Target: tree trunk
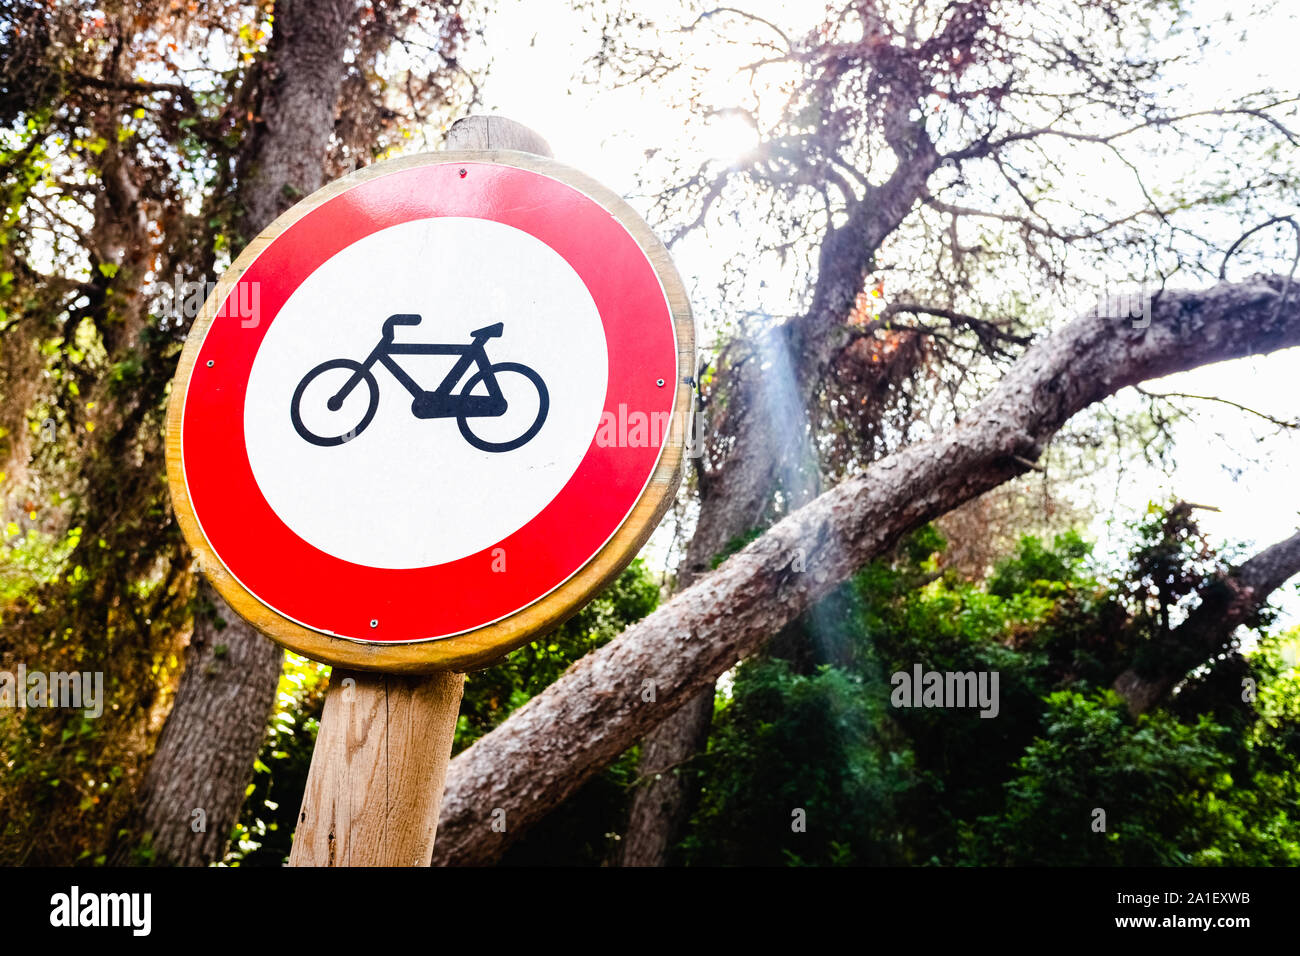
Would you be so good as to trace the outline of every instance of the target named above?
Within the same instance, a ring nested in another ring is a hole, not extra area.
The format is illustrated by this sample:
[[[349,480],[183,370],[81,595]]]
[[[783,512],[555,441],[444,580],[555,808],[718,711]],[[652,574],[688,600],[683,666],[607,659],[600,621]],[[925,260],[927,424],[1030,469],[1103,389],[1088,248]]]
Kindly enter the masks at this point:
[[[485,864],[498,858],[510,842],[718,676],[916,527],[1030,469],[1051,437],[1077,412],[1127,386],[1210,363],[1300,345],[1300,302],[1284,299],[1285,278],[1274,276],[1217,285],[1204,291],[1164,292],[1153,304],[1150,327],[1137,330],[1127,321],[1084,315],[1030,349],[998,385],[951,430],[875,462],[863,475],[845,481],[773,526],[764,535],[614,640],[577,662],[554,684],[451,762],[434,863]]]
[[[254,127],[250,147],[241,160],[240,195],[243,211],[240,228],[246,243],[289,207],[323,185],[324,162],[335,125],[339,96],[346,68],[344,57],[357,7],[356,0],[277,0],[264,89],[259,104],[260,121]]]
[[[253,762],[265,738],[267,724],[284,652],[230,610],[205,579],[199,583],[199,605],[174,706],[161,734],[139,794],[140,811],[157,864],[202,866],[222,857],[253,772]]]
[[[694,806],[699,791],[698,778],[684,766],[707,745],[716,692],[712,683],[706,689],[691,699],[643,740],[637,772],[642,781],[635,791],[629,814],[627,829],[622,841],[620,863],[624,866],[663,866],[669,861],[669,853]]]
[[[683,588],[710,569],[711,562],[735,540],[767,524],[776,492],[784,494],[787,511],[801,506],[820,490],[821,475],[807,413],[815,393],[850,337],[842,321],[850,314],[881,243],[896,230],[922,196],[939,157],[921,122],[904,119],[912,108],[904,96],[895,125],[900,132],[893,143],[900,161],[890,178],[850,203],[845,223],[828,229],[820,245],[817,279],[808,311],[796,321],[765,330],[739,360],[730,363],[721,379],[727,402],[708,429],[728,449],[713,469],[699,469],[699,518],[677,578]],[[696,777],[658,768],[682,765],[707,742],[715,690],[710,687],[651,732],[643,742],[638,771],[644,782],[634,793],[621,858],[623,865],[665,865],[690,812],[696,795]]]
[[[801,449],[807,451],[807,426],[804,399],[786,351],[779,352],[787,360],[771,362],[761,379],[755,361],[739,365],[731,385],[736,395],[749,397],[744,421],[723,472],[700,481],[698,524],[677,573],[679,588],[690,587],[735,540],[764,525],[776,488],[785,489],[794,503],[801,504],[812,496],[814,477],[798,464],[807,465],[808,456],[791,454],[792,436],[806,436]],[[619,859],[622,866],[665,866],[698,798],[698,778],[686,768],[689,761],[707,745],[716,691],[712,683],[645,736],[638,764],[639,786],[634,790]]]
[[[726,553],[735,541],[769,523],[773,499],[778,489],[784,495],[787,509],[795,509],[813,498],[819,489],[820,475],[806,413],[811,385],[803,381],[789,344],[790,326],[784,326],[761,335],[757,349],[764,360],[734,364],[727,382],[728,410],[723,426],[735,440],[723,467],[700,478],[698,523],[678,572],[678,587],[688,587],[710,568],[715,558]],[[641,783],[634,793],[620,857],[624,866],[665,866],[698,797],[698,777],[685,769],[690,759],[707,745],[716,691],[711,685],[646,736],[637,768]],[[808,382],[822,374],[820,368],[807,371]]]
[[[269,708],[274,698],[283,659],[282,651],[238,617],[204,581],[199,592],[228,626],[214,633],[203,619],[196,620],[179,688],[137,801],[140,832],[151,833],[160,860],[190,866],[219,860],[240,810],[257,755],[264,740]],[[354,0],[276,0],[274,29],[259,104],[260,117],[240,162],[241,233],[247,241],[298,200],[320,187],[345,69],[344,55],[357,5]],[[191,831],[191,813],[197,809],[206,813],[206,832]]]

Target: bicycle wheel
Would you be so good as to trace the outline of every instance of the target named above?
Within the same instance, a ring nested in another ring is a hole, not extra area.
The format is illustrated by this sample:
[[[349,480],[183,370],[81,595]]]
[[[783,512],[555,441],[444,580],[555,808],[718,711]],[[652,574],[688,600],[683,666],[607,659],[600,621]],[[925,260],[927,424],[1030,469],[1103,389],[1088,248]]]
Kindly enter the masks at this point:
[[[358,436],[368,425],[377,411],[379,395],[378,385],[373,373],[359,362],[348,359],[335,359],[323,363],[310,370],[296,388],[291,404],[291,421],[298,434],[305,440],[318,446],[329,447],[340,445]],[[356,372],[360,372],[369,393],[369,403],[359,423],[347,428],[355,416],[355,408],[346,416],[337,415],[341,408],[332,408],[330,401]],[[310,386],[323,375],[337,369],[347,370],[348,376],[336,375],[331,382],[321,382],[315,390],[308,407],[313,424],[323,431],[322,424],[333,418],[338,427],[328,429],[338,434],[320,435],[305,426],[301,413],[304,397]]]
[[[525,401],[535,390],[537,397],[537,411],[530,425],[517,436],[506,440],[490,440],[476,434],[470,427],[468,418],[463,414],[457,416],[457,422],[462,435],[471,445],[481,450],[491,452],[505,452],[521,447],[533,438],[544,424],[549,408],[549,395],[543,379],[536,371],[519,363],[506,362],[491,365],[487,370],[481,369],[470,378],[459,394],[469,396],[475,387],[485,380],[486,373],[490,372],[497,380],[500,389],[507,402],[507,415],[512,401]],[[503,416],[484,417],[487,422]],[[527,382],[520,382],[516,376],[521,376]]]

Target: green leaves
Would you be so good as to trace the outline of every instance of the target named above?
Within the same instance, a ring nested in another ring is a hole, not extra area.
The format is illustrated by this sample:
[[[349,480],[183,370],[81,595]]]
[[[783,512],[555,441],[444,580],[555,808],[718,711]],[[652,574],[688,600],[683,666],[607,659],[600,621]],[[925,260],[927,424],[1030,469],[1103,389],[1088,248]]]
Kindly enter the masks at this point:
[[[1269,642],[1236,668],[1219,661],[1164,707],[1135,720],[1109,685],[1135,658],[1151,615],[1131,595],[1149,585],[1154,567],[1163,581],[1204,582],[1219,563],[1179,510],[1157,508],[1131,531],[1133,553],[1109,573],[1093,564],[1090,545],[1073,532],[1046,542],[1026,536],[983,585],[935,574],[942,538],[924,528],[772,641],[766,653],[741,663],[718,703],[707,756],[674,772],[699,774],[703,795],[679,850],[683,861],[701,865],[989,864],[998,865],[1293,865],[1300,860],[1300,679]],[[920,663],[926,671],[999,673],[1000,709],[993,720],[948,707],[894,708],[889,703],[889,675]],[[1253,708],[1240,705],[1240,673],[1259,679],[1259,704]],[[806,832],[790,828],[795,807],[806,813]],[[1104,811],[1104,829],[1093,829],[1097,810]]]
[[[1107,690],[1090,694],[1062,691],[1047,697],[1044,732],[1027,746],[1006,784],[1006,812],[981,819],[966,847],[971,862],[1056,865],[1294,865],[1300,858],[1300,821],[1294,820],[1294,786],[1289,794],[1276,792],[1276,776],[1253,774],[1238,782],[1230,771],[1241,762],[1228,730],[1204,715],[1187,724],[1160,710],[1132,721],[1119,697]],[[1088,808],[1105,809],[1106,830],[1099,832],[1090,827]],[[1268,821],[1269,832],[1255,831],[1245,822],[1252,817]]]
[[[502,722],[515,710],[552,683],[572,663],[610,640],[628,626],[652,611],[659,602],[659,587],[643,561],[638,559],[588,605],[542,643],[531,644],[514,652],[500,665],[468,675],[453,752],[458,753]]]
[[[281,865],[287,860],[297,812],[300,806],[331,668],[287,652],[265,742],[254,767],[253,781],[249,784],[240,817],[234,829],[231,849],[225,861],[229,865]]]

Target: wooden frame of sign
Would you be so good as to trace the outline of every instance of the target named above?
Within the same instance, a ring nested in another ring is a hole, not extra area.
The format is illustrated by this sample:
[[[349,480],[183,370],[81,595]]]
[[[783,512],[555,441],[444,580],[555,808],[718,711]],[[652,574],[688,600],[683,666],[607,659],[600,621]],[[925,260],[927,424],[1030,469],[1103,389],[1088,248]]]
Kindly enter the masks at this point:
[[[694,326],[687,294],[664,246],[641,218],[624,200],[586,175],[546,157],[529,152],[501,149],[459,149],[413,156],[362,169],[319,190],[280,216],[249,245],[220,279],[187,337],[170,394],[166,441],[168,479],[177,519],[205,574],[232,608],[260,631],[286,647],[309,658],[358,670],[414,674],[444,670],[465,671],[485,666],[562,624],[632,561],[672,503],[682,474],[685,441],[692,411],[695,364]],[[646,254],[666,294],[675,329],[679,372],[671,427],[652,476],[628,517],[601,549],[573,575],[539,600],[499,621],[459,635],[403,644],[366,643],[333,636],[298,624],[273,611],[242,586],[218,558],[199,526],[187,491],[180,439],[184,400],[202,342],[223,301],[251,262],[282,232],[324,202],[359,183],[409,167],[460,161],[505,165],[534,171],[572,186],[595,201],[619,221]]]

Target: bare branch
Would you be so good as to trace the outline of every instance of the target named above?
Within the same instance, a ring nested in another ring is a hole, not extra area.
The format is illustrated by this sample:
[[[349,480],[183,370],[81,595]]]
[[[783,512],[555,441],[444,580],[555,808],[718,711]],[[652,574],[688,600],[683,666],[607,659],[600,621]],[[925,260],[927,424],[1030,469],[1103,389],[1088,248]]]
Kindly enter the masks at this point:
[[[1139,386],[1135,386],[1135,390],[1140,394],[1152,399],[1165,399],[1180,398],[1189,400],[1206,401],[1221,403],[1256,416],[1282,428],[1293,429],[1300,428],[1300,418],[1289,420],[1280,419],[1266,413],[1218,396],[1199,395],[1181,392],[1151,392]]]

